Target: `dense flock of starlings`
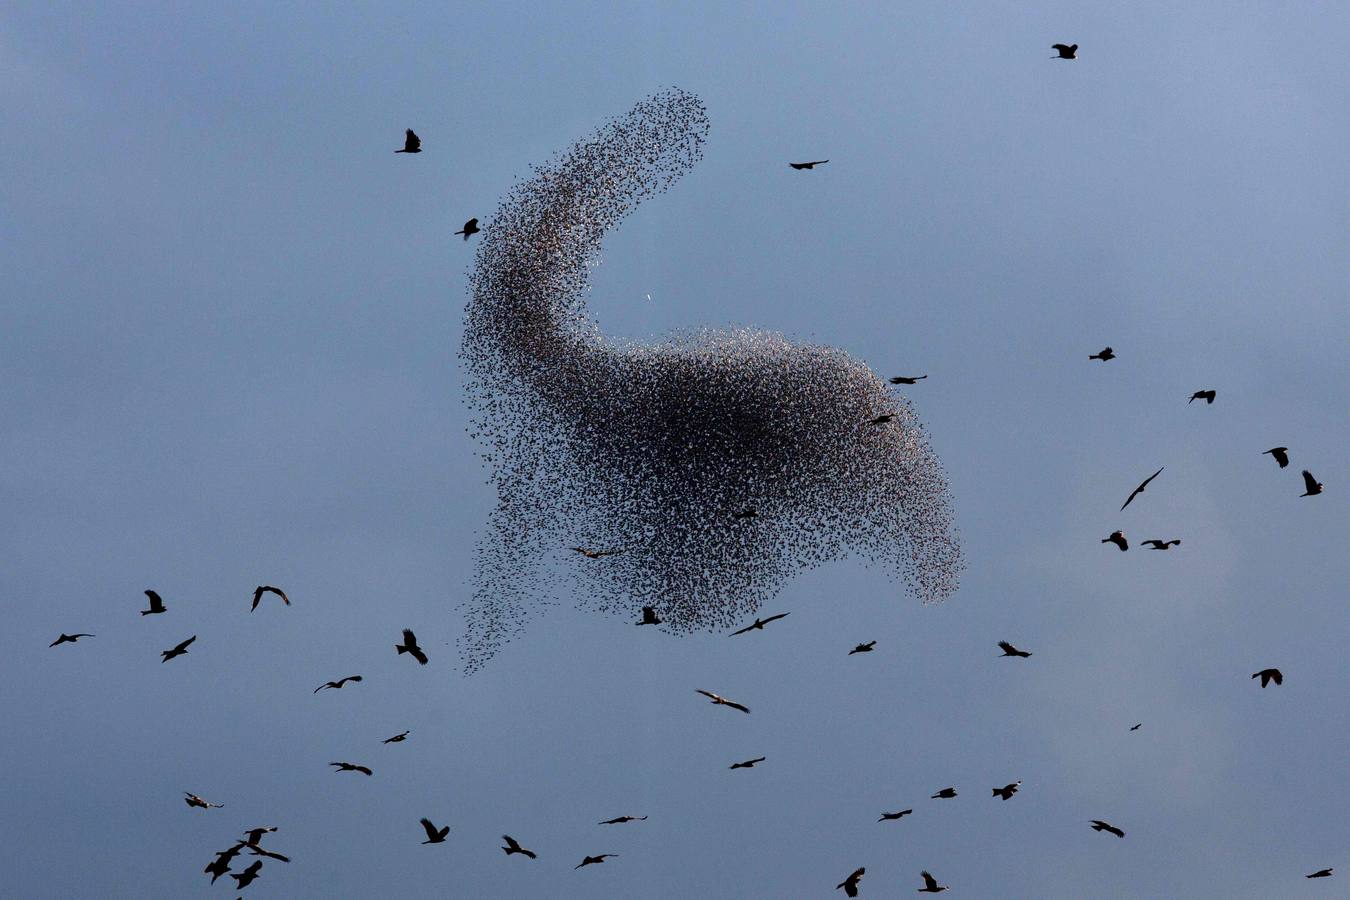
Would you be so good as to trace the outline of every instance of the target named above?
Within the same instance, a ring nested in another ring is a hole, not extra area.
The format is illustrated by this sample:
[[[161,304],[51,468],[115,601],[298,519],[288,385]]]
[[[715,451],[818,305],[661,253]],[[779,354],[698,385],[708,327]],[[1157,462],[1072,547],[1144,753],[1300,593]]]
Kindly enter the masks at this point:
[[[203,868],[213,884],[224,874],[234,880],[240,891],[259,878],[264,859],[289,863],[290,857],[262,846],[264,837],[279,831],[274,825],[248,828],[226,848],[215,853],[215,858]],[[575,264],[588,265],[599,237],[641,199],[628,196],[602,216],[594,229],[569,248],[563,238],[547,250],[560,256],[571,253]],[[671,606],[659,601],[641,603],[639,625],[668,626],[670,616],[683,617],[677,632],[688,631],[690,625],[707,626],[708,618],[685,606]],[[514,197],[516,208],[504,203],[505,218],[518,217],[521,198],[534,207],[529,212],[546,218],[552,213],[538,195],[538,181],[557,177],[563,167],[543,169],[535,182],[518,189]],[[617,156],[611,131],[609,148],[601,140],[577,146],[582,149],[598,147],[605,164],[587,171],[588,178],[598,173],[605,180],[595,196],[607,201],[603,191],[624,191],[617,182],[608,178]],[[592,562],[584,564],[601,566],[637,554],[633,546],[605,547],[574,546],[569,549]],[[901,418],[903,427],[912,427],[913,419],[908,404],[902,402],[891,411],[883,412],[853,424],[864,430],[887,428]],[[489,656],[508,639],[503,633],[465,641],[465,652],[470,658],[467,668],[470,672],[484,660],[472,658],[476,652]],[[585,287],[585,272],[576,268],[564,274],[565,285],[550,299],[571,302]],[[419,664],[426,665],[429,660],[412,630],[402,629],[402,640],[393,646],[399,656],[406,654]],[[731,524],[758,519],[761,513],[755,507],[743,504],[725,510],[722,523],[713,523],[714,528],[727,529]],[[447,825],[438,827],[430,818],[422,817],[419,823],[425,834],[424,845],[445,843],[451,828]],[[860,866],[835,886],[850,898],[858,896],[866,868]],[[282,589],[271,585],[260,585],[253,591],[250,611],[256,611],[265,595],[273,594],[287,607],[291,600]],[[694,691],[708,698],[710,703],[746,714],[751,713],[748,706],[701,688]],[[502,849],[507,856],[518,855],[534,861],[538,855],[509,835],[502,835]],[[789,615],[783,612],[761,618],[728,633],[733,636],[764,630],[766,626]],[[950,572],[944,568],[939,576],[927,582],[928,594],[924,599],[940,599],[951,587],[946,580]],[[678,90],[644,101],[650,104],[666,101],[669,108],[677,108],[697,99]],[[950,889],[928,871],[921,871],[919,893],[940,893]],[[149,608],[140,611],[141,616],[165,614],[168,608],[156,590],[145,590]],[[186,654],[198,635],[192,635],[161,653],[164,664]],[[1267,668],[1252,674],[1251,679],[1260,679],[1260,688],[1283,683],[1283,675],[1278,668]],[[203,810],[222,809],[226,804],[211,802],[190,791],[183,791],[187,807]],[[323,682],[313,691],[340,690],[348,685],[362,682],[363,676],[356,674]],[[370,777],[374,771],[364,764],[342,761],[329,762],[336,773],[350,772]],[[650,117],[652,108],[639,104],[628,123],[619,128],[651,129],[642,116]],[[1165,469],[1161,466],[1129,493],[1120,509],[1128,507]],[[1304,492],[1299,496],[1308,497],[1322,493],[1323,485],[1305,468],[1302,472]],[[1127,832],[1106,820],[1091,820],[1087,825],[1095,831],[1123,838]],[[946,507],[930,495],[938,514],[922,524],[944,532],[946,527]],[[1141,545],[1164,551],[1181,545],[1181,538],[1159,537],[1142,541]],[[992,788],[992,798],[1008,801],[1018,792],[1022,782],[1017,781]],[[996,643],[1005,658],[1029,658],[1033,654],[1001,639]],[[574,869],[601,864],[620,855],[616,853],[585,854]],[[412,129],[407,129],[404,147],[395,152],[413,154],[422,153],[421,140]],[[1115,545],[1122,553],[1130,548],[1129,541],[1123,531],[1117,529],[1100,542]],[[1281,470],[1290,465],[1289,448],[1281,446],[1266,450]],[[649,816],[622,815],[596,823],[602,826],[614,826],[645,821]],[[1078,44],[1054,44],[1055,59],[1077,59]],[[53,647],[94,637],[91,633],[61,633],[49,646]],[[575,195],[596,187],[580,180],[566,187],[567,203],[576,204]],[[890,812],[882,812],[877,822],[895,822],[915,813],[912,807]],[[470,218],[456,234],[467,241],[480,231],[478,218]],[[888,379],[890,385],[912,386],[927,378],[928,374],[913,376],[896,376]],[[480,292],[484,281],[502,275],[480,259],[478,286]],[[1187,403],[1200,400],[1213,405],[1218,393],[1212,389],[1194,391]],[[1088,357],[1089,361],[1109,362],[1117,357],[1113,348],[1108,346]],[[793,170],[808,171],[830,161],[823,159],[788,163]],[[730,764],[730,770],[748,769],[766,761],[766,755]],[[876,644],[874,640],[858,644],[846,653],[850,656],[872,652]],[[958,793],[954,787],[945,787],[930,795],[932,800],[954,799]],[[934,496],[941,493],[940,476],[935,468],[929,467],[922,470],[938,487],[929,493]],[[404,743],[412,732],[407,730],[382,740],[385,745]],[[1332,877],[1333,868],[1324,868],[1303,876],[1309,879]],[[731,605],[732,610],[757,609],[762,595],[755,595],[753,603]],[[554,274],[531,269],[522,274],[547,280]],[[236,871],[232,870],[237,858],[245,854],[253,861]],[[668,170],[655,173],[669,182],[681,172]],[[502,563],[497,554],[489,553],[485,565]],[[498,589],[502,582],[488,577],[489,585]],[[950,557],[939,560],[941,566],[953,565]],[[923,451],[927,449],[911,443],[907,449]],[[1128,731],[1137,731],[1144,723],[1135,723]],[[734,567],[744,563],[738,560],[726,564]],[[560,230],[565,230],[576,223],[565,223]],[[632,147],[620,147],[620,151],[629,152]],[[489,263],[493,262],[493,253],[487,253]],[[485,354],[491,357],[498,347]],[[675,584],[684,586],[677,577]],[[923,586],[924,578],[916,579]],[[725,617],[715,619],[720,623]]]

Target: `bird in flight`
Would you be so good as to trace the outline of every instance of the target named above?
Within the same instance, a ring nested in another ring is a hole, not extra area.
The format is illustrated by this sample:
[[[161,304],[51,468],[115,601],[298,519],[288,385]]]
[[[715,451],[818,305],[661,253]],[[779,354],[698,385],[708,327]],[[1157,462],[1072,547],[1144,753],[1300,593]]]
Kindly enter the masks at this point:
[[[645,815],[639,817],[637,816],[625,815],[608,820],[602,821],[596,824],[604,825],[623,824],[634,821],[644,821],[649,817]]]
[[[335,772],[344,772],[348,771],[359,772],[369,777],[373,774],[371,769],[365,766],[346,762],[330,762],[329,765],[336,767]]]
[[[401,742],[405,740],[410,731],[406,730],[403,732],[381,741],[385,744]]]
[[[1288,448],[1281,446],[1264,451],[1262,455],[1268,454],[1273,456],[1280,468],[1284,468],[1288,466],[1289,461],[1287,453]]]
[[[467,241],[471,235],[479,232],[478,219],[474,217],[465,222],[464,227],[459,231],[453,233],[457,235],[463,235],[464,240]]]
[[[871,652],[873,649],[876,642],[875,640],[869,642],[856,645],[847,655],[852,655],[858,653]]]
[[[1126,508],[1137,495],[1145,491],[1148,484],[1160,474],[1164,467],[1159,467],[1161,468],[1144,480],[1140,485],[1133,490],[1121,508],[1122,512],[1125,507]]]
[[[597,559],[606,556],[619,554],[625,552],[621,549],[595,551],[580,547],[573,547],[572,549],[589,559]]]
[[[419,138],[412,129],[406,129],[405,134],[405,143],[403,149],[393,151],[397,153],[421,153],[421,142]]]
[[[1320,878],[1331,877],[1333,872],[1333,868],[1325,868],[1311,874],[1306,875],[1305,878],[1311,879],[1314,878]]]
[[[1312,496],[1322,493],[1323,489],[1323,484],[1316,481],[1311,472],[1307,470],[1303,470],[1302,475],[1305,485],[1305,493],[1299,496]]]
[[[791,613],[786,613],[776,614],[763,619],[757,617],[754,623],[731,633],[729,636],[739,635],[754,630],[762,630],[764,626],[770,622],[783,618]]]
[[[1090,361],[1094,359],[1104,361],[1108,361],[1115,358],[1114,350],[1109,346],[1106,346],[1101,352],[1089,356]]]
[[[428,840],[421,842],[422,844],[443,843],[450,829],[448,825],[443,827],[438,830],[429,818],[421,818],[420,823],[424,829],[427,835]]]
[[[252,601],[251,611],[256,610],[264,593],[273,593],[282,599],[285,605],[289,606],[290,602],[286,594],[280,589],[276,587],[268,585],[263,585],[255,588]]]
[[[745,519],[757,517],[758,513],[756,509],[752,508],[747,508],[735,513],[733,516],[734,519]]]
[[[1125,834],[1122,830],[1106,822],[1099,820],[1091,820],[1091,826],[1093,830],[1100,832],[1107,832],[1113,834],[1119,838],[1123,838]]]
[[[920,376],[907,377],[905,376],[897,376],[889,379],[889,383],[897,385],[914,385],[919,380],[927,379],[927,374]]]
[[[635,624],[640,625],[657,625],[662,624],[662,620],[657,615],[653,606],[642,606],[642,620]]]
[[[907,815],[912,814],[913,810],[911,809],[907,809],[892,813],[887,813],[885,811],[877,821],[879,822],[886,821],[893,821],[898,820]]]
[[[329,681],[316,688],[314,693],[318,693],[321,689],[341,689],[347,682],[361,682],[363,679],[361,675],[354,675],[345,677],[336,681]]]
[[[1118,530],[1113,532],[1107,538],[1100,541],[1102,543],[1113,543],[1122,551],[1128,551],[1128,542],[1124,532]]]
[[[204,873],[213,875],[211,881],[213,885],[218,877],[228,873],[231,861],[245,845],[243,842],[238,842],[233,847],[217,853],[217,858],[204,868]]]
[[[798,163],[788,163],[795,170],[810,170],[817,166],[828,162],[830,160],[826,159],[827,160],[822,160]]]
[[[239,846],[244,846],[255,847],[259,845],[263,835],[269,833],[274,833],[278,830],[278,826],[265,826],[249,829],[243,832],[246,839],[244,842],[240,842]]]
[[[837,890],[842,888],[846,894],[850,898],[858,896],[858,883],[865,873],[865,867],[859,867],[842,882],[836,886]]]
[[[585,856],[582,862],[575,866],[574,870],[587,865],[598,864],[603,863],[606,858],[616,857],[620,854],[605,853],[594,856]]]
[[[1204,390],[1193,393],[1188,401],[1188,405],[1196,399],[1206,400],[1207,404],[1212,404],[1216,396],[1216,390]]]
[[[1272,681],[1278,686],[1282,685],[1283,677],[1282,673],[1279,669],[1273,668],[1268,668],[1255,673],[1250,677],[1254,679],[1260,677],[1260,686],[1264,689]]]
[[[92,634],[86,633],[68,634],[62,633],[56,640],[49,644],[49,648],[64,643],[75,643],[81,638],[86,637],[97,636]]]
[[[1020,657],[1024,658],[1032,656],[1031,652],[1020,650],[1010,643],[1006,641],[999,641],[998,646],[1004,651],[1002,657]]]
[[[210,803],[199,797],[199,796],[189,792],[184,792],[185,796],[185,802],[189,807],[193,807],[205,809],[216,808],[223,808],[224,804],[216,804]]]
[[[144,592],[149,599],[150,609],[140,611],[141,616],[166,612],[161,596],[153,590],[145,590]]]
[[[993,796],[1000,797],[1005,801],[1011,798],[1018,790],[1022,781],[1018,781],[1004,786],[1003,788],[992,788]]]
[[[242,889],[250,884],[258,877],[258,873],[262,866],[261,859],[254,862],[241,873],[230,873],[230,877],[234,878],[237,882],[237,888]]]
[[[730,766],[729,769],[749,768],[753,768],[757,763],[765,761],[766,757],[757,758],[735,763]]]
[[[1051,58],[1066,59],[1075,59],[1078,44],[1067,45],[1062,43],[1052,44],[1052,49],[1056,50],[1059,55]]]
[[[919,892],[938,893],[949,889],[948,886],[939,886],[933,876],[928,871],[922,871],[921,876],[926,886],[917,890]]]
[[[1140,543],[1147,545],[1156,550],[1167,550],[1174,546],[1178,546],[1182,543],[1180,539],[1176,539],[1165,541],[1158,539],[1149,539]]]
[[[958,792],[953,788],[950,787],[942,789],[930,797],[930,799],[951,799],[956,797]]]
[[[874,426],[888,423],[895,419],[895,414],[882,414],[872,420],[867,424]]]
[[[418,645],[413,631],[409,629],[402,629],[403,643],[395,645],[398,654],[408,653],[422,665],[428,664],[428,658]]]
[[[536,854],[532,851],[521,846],[515,839],[508,835],[503,835],[502,839],[507,842],[507,846],[501,848],[507,855],[518,854],[524,855],[531,859],[537,859]]]
[[[1129,730],[1131,731],[1135,731],[1139,729],[1142,725],[1142,723],[1138,723],[1130,728]]]
[[[178,656],[184,655],[188,652],[186,648],[195,641],[198,636],[195,635],[181,642],[171,649],[162,652],[162,662],[166,662]]]
[[[731,708],[739,710],[745,713],[751,712],[746,706],[726,699],[716,694],[700,689],[696,689],[696,692],[710,698],[713,704],[721,705],[725,705]]]

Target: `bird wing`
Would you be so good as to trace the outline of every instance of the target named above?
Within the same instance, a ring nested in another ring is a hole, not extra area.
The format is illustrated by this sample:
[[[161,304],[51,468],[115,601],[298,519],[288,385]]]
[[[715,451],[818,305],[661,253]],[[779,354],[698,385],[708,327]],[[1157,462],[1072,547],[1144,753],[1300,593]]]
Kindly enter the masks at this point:
[[[503,835],[502,838],[508,844],[511,849],[518,850],[522,849],[516,840],[508,835]]]
[[[757,626],[753,624],[732,632],[730,636],[742,634],[754,629]]]
[[[1283,676],[1280,670],[1272,670],[1271,676],[1274,681],[1277,685],[1282,685]]]
[[[416,646],[416,639],[413,631],[405,628],[402,631],[403,638],[405,646],[410,647]]]
[[[288,597],[283,590],[275,587],[269,587],[268,590],[280,597],[283,601],[285,605],[291,605]]]
[[[356,771],[369,776],[373,774],[371,769],[365,766],[361,765],[357,765],[352,767],[354,771]]]
[[[1012,653],[1016,652],[1016,648],[1007,641],[999,641],[998,646],[1007,653]]]
[[[416,646],[414,646],[409,649],[410,654],[422,665],[426,665],[428,662],[428,658],[421,648]]]
[[[147,596],[149,600],[151,610],[159,611],[164,609],[162,598],[154,590],[145,590],[144,592]]]
[[[721,702],[723,698],[713,693],[700,689],[696,689],[696,692],[710,698],[715,703]]]
[[[191,644],[196,640],[197,636],[195,635],[180,643],[175,647],[175,651],[183,652]]]
[[[423,827],[429,839],[433,840],[438,836],[438,831],[433,823],[428,818],[421,818],[420,823]]]
[[[781,614],[777,614],[768,617],[763,620],[763,624],[783,618],[789,615],[789,611]]]
[[[925,883],[925,889],[931,891],[937,888],[937,884],[936,879],[927,871],[921,872],[921,877]]]
[[[723,700],[723,704],[748,714],[750,712],[749,708],[739,703]]]
[[[321,685],[315,689],[314,693],[318,693],[322,689],[333,687],[335,685],[331,682],[328,682]]]
[[[252,602],[251,611],[256,610],[265,588],[259,585],[254,592]]]
[[[1317,489],[1317,483],[1312,473],[1308,470],[1303,470],[1302,474],[1305,484],[1305,490],[1310,493]]]

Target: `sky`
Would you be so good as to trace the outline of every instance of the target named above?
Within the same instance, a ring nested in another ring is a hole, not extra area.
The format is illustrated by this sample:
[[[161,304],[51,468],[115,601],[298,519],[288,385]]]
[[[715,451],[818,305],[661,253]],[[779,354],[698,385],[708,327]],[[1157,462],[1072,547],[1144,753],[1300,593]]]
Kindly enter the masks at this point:
[[[9,613],[0,637],[0,769],[7,773],[0,842],[7,894],[29,898],[226,896],[200,870],[247,827],[278,825],[264,843],[295,861],[266,863],[246,897],[825,898],[859,865],[862,897],[910,896],[926,868],[957,897],[1098,898],[1334,896],[1350,869],[1344,754],[1350,672],[1344,664],[1350,344],[1345,78],[1350,9],[1334,3],[634,4],[230,4],[51,4],[11,6],[0,25],[0,385],[0,589]],[[947,471],[967,566],[954,596],[925,607],[890,573],[846,560],[795,577],[762,613],[792,612],[760,633],[679,637],[562,605],[544,611],[485,670],[466,678],[457,654],[476,541],[494,501],[468,428],[458,350],[473,248],[451,232],[491,213],[515,180],[641,97],[673,84],[702,96],[713,124],[703,163],[608,237],[590,304],[607,333],[636,340],[704,326],[753,325],[845,349],[882,375],[930,375],[907,389]],[[392,651],[402,628],[413,628],[432,661],[422,668]],[[281,585],[294,603],[247,608],[257,584]],[[421,816],[452,828],[445,845],[422,846]],[[751,716],[707,704],[699,687],[747,703]],[[394,155],[408,126],[424,139],[420,156]],[[141,618],[146,587],[163,595],[168,613]],[[501,833],[538,852],[534,861],[501,853]],[[1162,465],[1164,473],[1124,512],[1129,489]],[[1324,495],[1301,499],[1303,467],[1327,485]],[[1260,690],[1250,674],[1281,667],[1285,684]],[[188,656],[163,664],[158,653],[195,634]],[[333,774],[331,760],[366,763],[375,775]],[[1051,61],[1054,42],[1080,43],[1079,60]],[[998,659],[999,639],[1033,651],[1031,659]],[[364,682],[314,695],[321,682],[360,673]],[[1119,528],[1136,544],[1125,554],[1099,541]],[[1167,554],[1137,546],[1151,536],[1184,540]],[[1121,826],[1124,841],[1088,829],[1091,818]],[[1004,803],[990,789],[1020,779],[1021,793]],[[226,807],[187,809],[184,790]],[[786,162],[825,158],[827,166],[795,173]],[[1286,471],[1261,451],[1289,446]],[[574,872],[584,854],[620,856]],[[49,649],[58,633],[97,636]],[[1213,406],[1185,401],[1213,387]]]

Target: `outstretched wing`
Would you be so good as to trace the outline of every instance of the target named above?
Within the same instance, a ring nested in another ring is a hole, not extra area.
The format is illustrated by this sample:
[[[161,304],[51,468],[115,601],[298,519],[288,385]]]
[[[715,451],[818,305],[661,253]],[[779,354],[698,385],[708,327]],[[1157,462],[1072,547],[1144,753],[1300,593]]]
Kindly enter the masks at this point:
[[[936,879],[927,871],[921,872],[921,877],[925,884],[925,890],[934,891],[937,887]]]
[[[1305,490],[1310,493],[1316,491],[1318,487],[1318,484],[1312,474],[1309,470],[1303,470],[1302,474],[1305,484]]]
[[[423,827],[429,840],[434,840],[438,837],[439,832],[435,825],[427,818],[421,818],[420,823]]]

